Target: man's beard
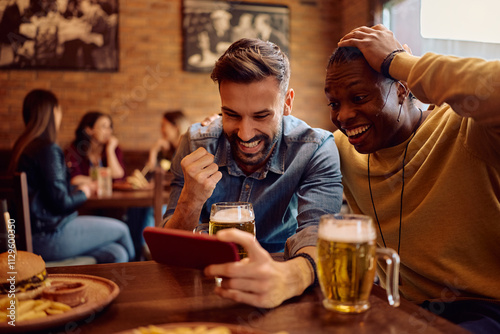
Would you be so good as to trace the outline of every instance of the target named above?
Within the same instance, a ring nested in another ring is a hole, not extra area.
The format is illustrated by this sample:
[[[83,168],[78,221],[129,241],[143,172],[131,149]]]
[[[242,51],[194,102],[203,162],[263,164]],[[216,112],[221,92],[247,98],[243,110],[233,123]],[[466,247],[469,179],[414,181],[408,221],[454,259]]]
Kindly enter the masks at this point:
[[[252,167],[258,166],[264,164],[270,155],[275,145],[278,141],[281,136],[282,131],[280,125],[280,129],[274,138],[271,139],[269,136],[262,134],[255,136],[251,140],[247,141],[242,141],[235,133],[230,136],[226,135],[231,147],[231,150],[234,160],[240,165]],[[239,142],[249,143],[255,141],[262,141],[264,144],[263,148],[258,152],[249,154],[241,151],[239,146]]]

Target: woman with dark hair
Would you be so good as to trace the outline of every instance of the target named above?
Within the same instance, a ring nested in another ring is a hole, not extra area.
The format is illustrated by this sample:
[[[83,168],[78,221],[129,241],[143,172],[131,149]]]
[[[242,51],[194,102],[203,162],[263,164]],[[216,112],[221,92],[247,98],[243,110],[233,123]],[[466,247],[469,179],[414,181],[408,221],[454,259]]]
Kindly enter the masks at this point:
[[[158,163],[162,166],[162,160],[171,160],[179,144],[181,135],[185,133],[191,123],[182,111],[178,110],[173,110],[171,111],[166,111],[163,115],[161,125],[161,132],[162,136],[151,148],[149,154],[149,159],[147,164],[148,170],[153,170]]]
[[[71,183],[75,185],[88,184],[94,183],[91,176],[90,171],[90,167],[109,167],[113,180],[123,179],[125,175],[125,167],[122,152],[118,145],[118,140],[113,134],[113,125],[111,117],[107,114],[97,111],[90,111],[83,116],[75,132],[75,139],[69,148],[66,152],[66,159],[71,175]],[[129,227],[136,254],[140,260],[144,243],[142,232],[146,226],[154,226],[153,207],[133,207],[127,209],[124,221],[126,222]]]
[[[41,255],[46,261],[56,261],[80,255],[88,255],[96,258],[98,263],[117,262],[126,262],[133,258],[135,254],[129,230],[126,224],[115,219],[92,216],[78,216],[76,209],[82,205],[90,195],[92,190],[89,184],[82,184],[76,187],[71,185],[62,150],[56,143],[57,136],[62,118],[62,110],[54,93],[44,90],[33,90],[25,97],[23,105],[23,117],[26,128],[14,145],[12,158],[9,167],[9,173],[26,172],[29,192],[32,235],[34,252]]]
[[[118,146],[118,140],[113,134],[113,125],[111,117],[107,114],[97,111],[90,111],[83,116],[75,132],[75,139],[66,153],[66,158],[71,175],[71,182],[76,185],[91,182],[90,176],[90,167],[109,167],[111,171],[111,175],[113,179],[122,179],[125,173],[124,171],[123,154],[121,150]]]

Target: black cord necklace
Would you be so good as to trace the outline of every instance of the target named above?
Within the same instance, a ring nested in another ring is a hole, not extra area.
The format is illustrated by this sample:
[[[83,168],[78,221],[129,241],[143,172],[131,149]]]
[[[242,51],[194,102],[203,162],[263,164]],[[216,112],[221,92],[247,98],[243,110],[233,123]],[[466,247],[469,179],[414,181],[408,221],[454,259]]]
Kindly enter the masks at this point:
[[[405,160],[408,148],[409,145],[415,135],[418,128],[422,120],[423,113],[421,109],[419,108],[420,113],[420,117],[418,122],[416,126],[411,135],[411,137],[405,147],[402,164],[402,183],[400,201],[400,211],[399,224],[398,247],[397,252],[399,256],[400,250],[401,241],[402,221],[403,204],[404,186]],[[368,174],[368,181],[370,196],[373,208],[374,213],[381,237],[385,248],[387,248],[383,233],[381,227],[376,210],[373,197],[371,185],[370,170],[370,154],[368,154],[368,162],[367,166]]]

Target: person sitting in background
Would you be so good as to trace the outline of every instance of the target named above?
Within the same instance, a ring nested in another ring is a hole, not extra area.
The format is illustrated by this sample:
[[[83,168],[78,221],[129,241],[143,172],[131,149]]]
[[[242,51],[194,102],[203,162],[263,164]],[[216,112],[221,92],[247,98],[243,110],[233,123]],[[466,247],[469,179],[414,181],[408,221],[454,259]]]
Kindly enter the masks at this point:
[[[83,116],[75,132],[75,138],[71,145],[66,152],[66,159],[71,175],[71,182],[76,185],[91,182],[90,171],[90,167],[109,167],[111,171],[111,175],[114,180],[123,178],[125,174],[124,169],[123,154],[118,145],[119,141],[113,134],[113,124],[110,116],[99,111],[90,111]]]
[[[110,167],[112,180],[120,180],[124,178],[125,174],[125,168],[122,151],[118,145],[118,140],[113,134],[113,125],[111,117],[107,114],[97,111],[92,111],[86,113],[82,118],[75,132],[76,137],[69,148],[66,152],[66,159],[71,175],[71,182],[75,185],[88,184],[94,182],[90,174],[90,167]],[[142,236],[142,232],[146,226],[154,226],[154,213],[152,207],[134,207],[127,209],[125,220],[130,229],[135,249],[137,255],[137,259],[141,259],[144,245],[144,240]]]
[[[288,88],[290,73],[288,58],[275,44],[254,39],[241,39],[230,46],[217,62],[211,76],[219,85],[222,117],[216,117],[207,127],[195,123],[183,137],[172,163],[171,170],[174,176],[167,210],[165,227],[192,230],[201,222],[208,223],[211,205],[216,202],[243,201],[252,203],[255,212],[256,242],[253,234],[231,229],[218,232],[216,236],[221,240],[232,241],[244,246],[249,256],[240,262],[209,266],[205,270],[205,275],[223,277],[222,286],[215,289],[219,295],[259,307],[273,307],[294,296],[298,295],[315,282],[315,248],[319,218],[322,214],[339,212],[342,204],[342,188],[338,153],[331,132],[312,128],[302,121],[290,115],[292,110],[294,91]],[[269,253],[285,251],[286,262],[273,261]]]
[[[379,229],[378,245],[396,249],[400,256],[401,293],[404,297],[473,332],[482,333],[500,333],[500,253],[498,245],[500,238],[500,88],[500,62],[471,58],[460,58],[428,53],[419,58],[407,52],[388,29],[380,25],[355,29],[342,38],[328,63],[325,90],[331,109],[331,120],[340,129],[334,135],[340,153],[344,187],[348,204],[354,213],[372,216]],[[428,110],[422,111],[409,96],[409,91],[423,102],[431,104]],[[379,267],[378,273],[384,282],[385,272]]]
[[[23,105],[23,117],[26,128],[14,145],[12,158],[9,167],[9,172],[25,172],[27,176],[30,205],[30,211],[33,247],[34,252],[42,256],[45,261],[56,261],[80,255],[88,255],[94,257],[98,263],[117,262],[126,262],[134,258],[135,254],[129,230],[126,224],[115,219],[92,216],[78,216],[77,210],[90,195],[92,190],[88,184],[82,184],[76,187],[71,184],[62,149],[55,143],[62,119],[62,110],[55,95],[51,91],[41,90],[34,90],[26,95]]]
[[[189,121],[182,111],[178,110],[168,111],[163,114],[161,125],[161,136],[151,148],[149,152],[149,159],[147,165],[147,170],[152,170],[159,164],[164,170],[169,169],[166,166],[170,167],[169,163],[172,159],[179,144],[181,135],[185,133],[190,125]],[[166,164],[165,160],[168,161]]]

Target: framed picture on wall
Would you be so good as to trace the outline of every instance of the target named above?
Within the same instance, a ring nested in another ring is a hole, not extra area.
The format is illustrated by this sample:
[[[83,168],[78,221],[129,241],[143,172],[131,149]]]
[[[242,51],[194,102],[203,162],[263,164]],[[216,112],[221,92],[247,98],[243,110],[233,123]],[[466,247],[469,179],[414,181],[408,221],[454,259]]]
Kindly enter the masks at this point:
[[[194,72],[210,72],[219,56],[226,50],[231,43],[243,37],[256,38],[276,43],[289,57],[289,10],[288,6],[225,1],[197,0],[184,0],[183,4],[184,64],[184,70]]]
[[[74,0],[60,1],[56,0],[38,1],[22,1],[11,0],[0,2],[0,69],[49,69],[99,71],[118,71],[118,0]]]

